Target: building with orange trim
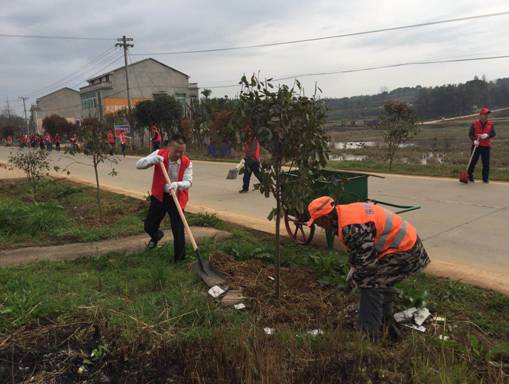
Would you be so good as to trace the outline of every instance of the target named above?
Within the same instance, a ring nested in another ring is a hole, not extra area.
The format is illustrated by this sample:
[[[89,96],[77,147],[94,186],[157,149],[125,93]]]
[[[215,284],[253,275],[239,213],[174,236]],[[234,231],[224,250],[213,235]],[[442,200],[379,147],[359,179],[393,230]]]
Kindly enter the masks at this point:
[[[133,107],[139,102],[152,99],[158,95],[168,95],[173,96],[182,103],[185,109],[189,106],[193,99],[197,99],[199,89],[196,83],[189,83],[190,76],[161,62],[151,58],[148,58],[128,65],[128,70],[130,89],[131,103]],[[125,67],[123,66],[87,80],[88,84],[80,88],[81,110],[82,118],[95,117],[102,119],[107,113],[113,113],[128,107],[126,84]]]

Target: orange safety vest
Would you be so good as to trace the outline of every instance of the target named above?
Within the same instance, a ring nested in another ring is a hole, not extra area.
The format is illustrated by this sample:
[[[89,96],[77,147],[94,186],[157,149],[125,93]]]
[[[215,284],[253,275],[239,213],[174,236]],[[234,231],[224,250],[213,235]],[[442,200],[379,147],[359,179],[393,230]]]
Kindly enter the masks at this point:
[[[474,137],[479,139],[479,146],[482,147],[490,147],[491,145],[491,140],[489,137],[485,139],[480,139],[479,136],[484,133],[490,134],[492,130],[493,126],[493,125],[492,121],[487,120],[483,128],[483,126],[480,121],[481,120],[475,120],[473,124],[474,126]]]
[[[338,222],[338,235],[340,240],[343,241],[342,231],[344,227],[355,224],[365,224],[369,222],[373,222],[376,228],[375,243],[375,248],[379,253],[378,260],[388,254],[407,251],[413,247],[417,239],[416,229],[410,224],[399,216],[373,203],[364,202],[362,203],[355,203],[337,206]]]

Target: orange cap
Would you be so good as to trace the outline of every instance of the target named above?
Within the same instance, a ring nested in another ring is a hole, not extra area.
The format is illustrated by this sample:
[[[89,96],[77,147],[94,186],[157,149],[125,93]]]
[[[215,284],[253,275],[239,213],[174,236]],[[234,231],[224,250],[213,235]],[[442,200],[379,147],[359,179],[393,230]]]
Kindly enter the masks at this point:
[[[335,206],[335,202],[331,197],[327,196],[323,196],[318,198],[317,198],[310,202],[308,206],[308,210],[310,214],[311,218],[307,223],[308,226],[311,226],[314,222],[314,221],[320,217],[327,215],[332,212]]]

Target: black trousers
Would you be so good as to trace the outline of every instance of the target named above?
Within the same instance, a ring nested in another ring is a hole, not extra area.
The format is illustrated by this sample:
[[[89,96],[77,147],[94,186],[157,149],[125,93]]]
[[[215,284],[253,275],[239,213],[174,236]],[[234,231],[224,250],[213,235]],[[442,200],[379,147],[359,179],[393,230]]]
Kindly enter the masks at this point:
[[[393,303],[397,294],[397,289],[390,287],[386,288],[360,288],[360,294],[359,317],[359,327],[368,334],[371,339],[378,340],[389,327],[394,326],[393,321]]]
[[[471,180],[473,180],[473,173],[480,156],[482,161],[482,175],[483,181],[487,182],[489,180],[490,160],[490,147],[477,147],[476,150],[473,146],[471,150],[475,150],[471,163],[468,169],[468,174]]]
[[[243,184],[242,188],[244,191],[248,191],[250,182],[251,176],[254,173],[258,180],[260,181],[260,162],[258,161],[253,160],[245,159],[244,172],[243,180]]]
[[[185,233],[184,226],[174,202],[170,194],[164,193],[162,203],[153,196],[150,197],[150,204],[144,226],[146,233],[150,235],[152,239],[156,239],[160,224],[167,212],[170,218],[174,242],[174,253],[175,261],[182,261],[185,257]]]
[[[125,158],[125,154],[126,144],[121,144],[121,148],[122,154]]]

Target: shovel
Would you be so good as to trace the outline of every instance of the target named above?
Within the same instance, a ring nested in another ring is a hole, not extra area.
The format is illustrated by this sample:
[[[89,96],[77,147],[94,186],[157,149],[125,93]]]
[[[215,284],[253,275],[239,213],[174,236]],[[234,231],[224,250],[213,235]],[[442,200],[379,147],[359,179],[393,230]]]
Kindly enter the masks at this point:
[[[176,206],[187,233],[191,241],[192,246],[198,261],[192,265],[192,270],[199,275],[202,280],[210,287],[222,284],[225,282],[224,278],[224,274],[212,267],[208,261],[203,261],[200,254],[199,249],[178,200],[174,190],[170,190],[170,193]],[[162,162],[159,164],[167,183],[171,185],[171,180],[165,167]]]
[[[472,151],[469,162],[468,163],[467,168],[465,171],[461,171],[459,175],[459,181],[462,183],[468,184],[469,179],[468,170],[472,161],[474,155],[477,149],[478,145],[475,145]]]

